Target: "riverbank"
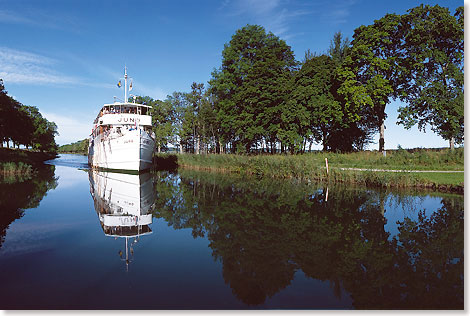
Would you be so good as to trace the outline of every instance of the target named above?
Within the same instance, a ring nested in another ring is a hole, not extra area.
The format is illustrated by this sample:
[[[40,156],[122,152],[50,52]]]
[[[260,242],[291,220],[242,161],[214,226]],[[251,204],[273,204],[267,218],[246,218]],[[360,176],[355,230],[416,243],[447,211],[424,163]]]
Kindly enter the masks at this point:
[[[44,163],[44,161],[52,159],[56,157],[56,153],[40,152],[33,151],[20,149],[16,149],[0,148],[0,174],[4,176],[25,175],[32,174],[38,167]]]
[[[177,155],[178,166],[184,168],[222,172],[241,173],[258,177],[285,178],[294,178],[307,181],[317,181],[337,183],[347,183],[386,188],[391,187],[404,188],[408,187],[425,188],[443,191],[463,193],[464,189],[464,173],[459,171],[464,171],[464,148],[459,148],[453,151],[447,150],[421,150],[409,151],[405,150],[389,151],[386,155],[376,152],[361,152],[345,154],[327,153],[322,152],[299,155],[258,155],[254,156],[232,155],[199,155],[187,154]],[[356,170],[360,168],[367,169],[400,170],[403,172],[374,171],[370,170]],[[438,173],[430,171],[456,171],[451,173]],[[328,173],[327,171],[325,157],[328,161]],[[413,172],[413,170],[427,171],[429,172]]]

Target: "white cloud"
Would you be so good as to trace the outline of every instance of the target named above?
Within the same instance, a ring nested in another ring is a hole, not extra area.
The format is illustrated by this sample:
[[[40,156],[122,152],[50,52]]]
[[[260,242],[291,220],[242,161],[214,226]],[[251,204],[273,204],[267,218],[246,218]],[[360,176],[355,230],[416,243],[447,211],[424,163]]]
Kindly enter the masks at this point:
[[[271,32],[278,36],[282,36],[285,40],[293,36],[293,35],[289,33],[289,24],[300,17],[311,13],[311,11],[304,8],[295,10],[286,7],[284,2],[277,0],[240,0],[233,2],[225,2],[221,8],[222,9],[227,12],[227,16],[238,17],[243,17],[253,21],[249,23],[259,24],[265,27],[266,31]]]
[[[328,8],[328,9],[323,11],[323,19],[327,20],[331,24],[337,25],[342,24],[347,22],[347,18],[350,16],[351,12],[350,13],[351,7],[356,4],[356,0],[346,0],[342,1],[331,2],[332,7]]]
[[[42,85],[47,84],[75,84],[80,82],[79,78],[63,75],[53,70],[53,66],[58,62],[47,57],[27,52],[12,49],[4,47],[0,47],[0,77],[7,83],[25,83]]]
[[[18,84],[49,85],[77,85],[98,88],[113,89],[114,85],[110,83],[96,83],[80,77],[66,75],[55,70],[63,62],[58,60],[29,52],[17,50],[5,47],[0,47],[0,77],[7,84],[13,83]],[[72,59],[72,63],[77,61]]]
[[[163,100],[165,100],[167,96],[169,93],[165,92],[165,91],[158,87],[145,85],[138,81],[134,80],[133,84],[133,88],[134,88],[130,93],[138,95],[146,96],[150,96],[154,99]]]
[[[75,33],[80,33],[84,25],[72,15],[64,15],[64,11],[61,15],[51,13],[47,11],[38,9],[37,7],[31,8],[25,6],[21,9],[21,13],[8,10],[0,9],[0,24],[18,24],[38,28],[60,29],[74,32]]]
[[[87,138],[91,131],[93,118],[85,117],[81,119],[73,118],[66,116],[54,113],[48,113],[42,112],[43,116],[48,120],[56,123],[58,127],[59,136],[56,136],[56,142],[60,145],[68,144]]]
[[[0,21],[3,23],[8,23],[27,24],[31,24],[31,25],[35,24],[34,20],[18,15],[11,11],[4,10],[0,10]]]

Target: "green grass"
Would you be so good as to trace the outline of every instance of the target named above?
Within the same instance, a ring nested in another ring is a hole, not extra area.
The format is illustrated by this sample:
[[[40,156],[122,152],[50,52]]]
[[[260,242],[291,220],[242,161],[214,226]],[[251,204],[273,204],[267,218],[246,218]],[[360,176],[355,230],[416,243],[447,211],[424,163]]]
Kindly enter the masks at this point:
[[[262,177],[283,178],[295,178],[305,180],[340,182],[361,184],[369,186],[390,187],[428,187],[433,188],[441,186],[463,192],[463,173],[442,173],[384,172],[342,170],[338,167],[374,169],[409,170],[464,170],[464,148],[459,148],[453,151],[447,150],[421,150],[409,151],[403,150],[389,151],[386,156],[377,152],[363,152],[343,154],[318,152],[301,155],[256,155],[252,156],[223,154],[219,155],[195,155],[189,154],[177,155],[179,167],[239,173]],[[327,176],[325,165],[325,158],[327,158],[330,170]]]
[[[434,183],[438,185],[455,185],[453,186],[462,185],[463,187],[464,179],[464,173],[419,173],[418,176],[420,178],[431,183]]]

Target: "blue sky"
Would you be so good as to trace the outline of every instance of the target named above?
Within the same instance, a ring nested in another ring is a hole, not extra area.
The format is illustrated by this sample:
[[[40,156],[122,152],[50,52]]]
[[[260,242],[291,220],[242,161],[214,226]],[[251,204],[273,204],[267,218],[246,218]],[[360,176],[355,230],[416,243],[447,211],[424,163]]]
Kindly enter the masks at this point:
[[[355,28],[372,23],[387,13],[401,13],[424,2],[408,0],[383,1],[371,0],[314,0],[310,1],[288,0],[159,1],[127,1],[23,0],[0,0],[0,78],[4,79],[6,90],[23,104],[37,106],[46,117],[58,124],[60,136],[55,139],[60,145],[86,138],[90,132],[93,120],[103,104],[113,102],[114,95],[123,98],[123,90],[115,85],[122,76],[125,64],[134,86],[132,93],[162,99],[175,91],[189,91],[192,81],[207,83],[213,69],[220,67],[222,50],[236,30],[247,24],[258,24],[286,41],[292,48],[298,60],[302,60],[307,49],[320,53],[325,53],[335,32],[340,31],[351,39]],[[395,149],[399,143],[403,148],[428,147],[446,147],[449,143],[431,132],[421,133],[415,128],[408,131],[395,124],[399,102],[392,102],[387,109],[385,149]],[[426,1],[425,4],[438,4],[449,8],[453,14],[456,7],[463,5],[464,1]],[[379,145],[371,144],[370,149],[376,149]]]

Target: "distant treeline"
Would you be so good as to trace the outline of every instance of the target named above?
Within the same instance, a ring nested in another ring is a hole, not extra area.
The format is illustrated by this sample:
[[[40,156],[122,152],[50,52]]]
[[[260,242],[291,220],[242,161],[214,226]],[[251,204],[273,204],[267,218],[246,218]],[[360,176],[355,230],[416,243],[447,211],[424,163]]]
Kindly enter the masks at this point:
[[[138,98],[138,102],[153,106],[153,122],[158,151],[171,146],[179,147],[181,152],[245,153],[254,152],[279,152],[304,153],[314,143],[323,144],[323,150],[343,152],[361,150],[371,143],[374,135],[379,132],[379,151],[384,149],[384,123],[387,116],[386,107],[392,100],[402,100],[397,123],[409,128],[417,124],[420,131],[428,127],[449,142],[451,148],[464,141],[464,8],[460,6],[454,14],[439,6],[421,5],[402,15],[388,14],[367,27],[363,25],[354,30],[353,40],[344,39],[341,33],[337,32],[325,54],[306,52],[303,61],[297,61],[286,42],[258,25],[248,25],[236,31],[229,43],[224,46],[221,66],[214,70],[208,84],[193,83],[190,92],[175,92],[162,101],[145,96]]]
[[[58,148],[58,152],[74,153],[85,154],[88,152],[88,139],[84,139],[71,144],[63,145]]]
[[[22,145],[28,148],[45,152],[54,152],[58,149],[54,137],[58,134],[55,122],[50,122],[42,116],[37,107],[24,105],[19,102],[7,94],[2,80],[0,78],[0,147],[4,147],[4,142],[9,149],[11,143],[18,148]]]

